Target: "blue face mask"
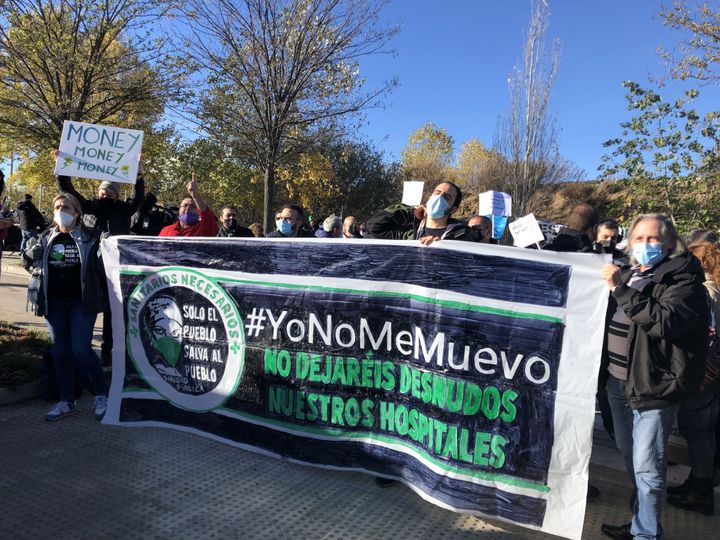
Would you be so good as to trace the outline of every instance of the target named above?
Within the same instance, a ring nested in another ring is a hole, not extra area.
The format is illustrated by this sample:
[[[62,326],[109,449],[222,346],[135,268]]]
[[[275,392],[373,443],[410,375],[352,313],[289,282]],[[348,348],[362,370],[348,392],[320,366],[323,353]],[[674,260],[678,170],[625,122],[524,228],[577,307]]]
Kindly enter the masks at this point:
[[[286,236],[290,234],[292,231],[292,224],[282,219],[276,221],[276,225],[279,232]]]
[[[432,219],[439,219],[444,217],[449,205],[442,195],[432,195],[428,200],[426,206],[428,216]]]
[[[636,261],[643,266],[652,266],[663,259],[662,244],[660,243],[637,243],[633,245],[632,254]]]
[[[196,213],[187,212],[189,213],[180,213],[178,216],[179,221],[185,225],[189,226],[193,225],[199,221],[199,215]]]

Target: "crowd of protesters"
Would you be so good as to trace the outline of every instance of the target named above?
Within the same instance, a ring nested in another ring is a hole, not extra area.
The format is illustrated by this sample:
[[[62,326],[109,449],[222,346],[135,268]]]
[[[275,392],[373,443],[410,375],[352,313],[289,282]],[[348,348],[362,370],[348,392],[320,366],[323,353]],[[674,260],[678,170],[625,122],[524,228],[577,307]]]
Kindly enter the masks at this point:
[[[602,531],[612,539],[661,538],[660,514],[664,501],[683,509],[714,514],[713,475],[718,467],[717,442],[720,370],[712,353],[720,311],[720,247],[713,231],[695,230],[685,241],[679,237],[671,219],[661,214],[638,215],[627,231],[624,251],[618,248],[622,229],[614,219],[601,219],[594,207],[583,203],[573,207],[559,233],[543,249],[560,252],[612,254],[612,264],[606,264],[598,278],[607,284],[609,300],[597,397],[604,425],[619,448],[634,486],[631,501],[632,521],[623,525],[602,525]],[[75,410],[72,365],[83,370],[95,388],[95,416],[101,418],[105,411],[107,391],[102,375],[101,364],[90,345],[96,314],[104,311],[108,326],[110,315],[102,298],[107,294],[102,265],[97,262],[99,241],[104,236],[122,234],[177,236],[263,237],[261,224],[240,225],[236,206],[227,203],[216,215],[203,198],[194,176],[186,185],[188,196],[180,202],[176,220],[170,223],[158,216],[156,197],[145,194],[141,171],[131,200],[120,202],[118,184],[102,182],[96,198],[86,199],[74,190],[69,178],[58,177],[59,194],[53,202],[53,221],[45,230],[29,197],[24,199],[23,256],[28,269],[40,268],[42,277],[36,301],[36,312],[46,318],[53,342],[53,356],[62,399],[47,415],[47,420],[57,420]],[[268,238],[385,239],[414,239],[425,245],[450,240],[497,244],[491,221],[485,216],[456,219],[463,195],[460,188],[450,181],[438,184],[424,204],[414,208],[401,203],[381,210],[361,224],[352,216],[331,215],[311,222],[301,205],[285,204],[275,214],[275,229],[263,235]],[[666,488],[667,442],[675,419],[688,442],[692,473],[682,485]],[[104,326],[102,355],[107,356],[112,348],[110,327]],[[589,485],[588,500],[598,497],[597,489]],[[0,230],[8,228],[7,221],[0,219]],[[392,483],[378,479],[380,486]]]

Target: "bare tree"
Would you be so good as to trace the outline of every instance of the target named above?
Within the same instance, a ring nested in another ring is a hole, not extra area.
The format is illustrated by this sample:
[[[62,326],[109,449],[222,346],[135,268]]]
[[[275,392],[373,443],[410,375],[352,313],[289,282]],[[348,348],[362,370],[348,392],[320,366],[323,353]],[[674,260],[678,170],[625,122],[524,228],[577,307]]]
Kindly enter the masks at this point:
[[[186,44],[198,68],[204,73],[206,85],[199,94],[202,99],[195,104],[195,114],[205,121],[203,127],[233,144],[233,151],[241,154],[264,173],[264,225],[269,231],[273,224],[273,205],[276,192],[276,168],[304,141],[307,134],[341,118],[378,104],[379,98],[396,84],[390,81],[373,90],[362,92],[363,81],[359,73],[358,60],[364,56],[385,51],[385,47],[397,30],[379,27],[378,18],[386,0],[190,0],[190,9],[186,10],[192,34]]]
[[[3,0],[0,5],[0,123],[3,127],[0,137],[17,145],[37,152],[56,145],[59,140],[64,120],[95,122],[111,122],[141,126],[162,113],[166,99],[176,96],[180,86],[179,72],[165,52],[163,38],[151,34],[151,26],[166,12],[166,3],[161,0],[109,0],[102,2],[87,0]]]
[[[582,171],[560,155],[558,144],[555,118],[549,108],[551,92],[559,66],[559,44],[555,40],[549,51],[545,42],[550,13],[549,8],[546,1],[531,0],[531,18],[526,39],[522,64],[515,67],[514,73],[509,79],[511,105],[509,113],[500,120],[495,138],[495,149],[502,157],[499,182],[503,190],[512,194],[515,215],[523,215],[530,211],[533,197],[542,185],[582,179]]]

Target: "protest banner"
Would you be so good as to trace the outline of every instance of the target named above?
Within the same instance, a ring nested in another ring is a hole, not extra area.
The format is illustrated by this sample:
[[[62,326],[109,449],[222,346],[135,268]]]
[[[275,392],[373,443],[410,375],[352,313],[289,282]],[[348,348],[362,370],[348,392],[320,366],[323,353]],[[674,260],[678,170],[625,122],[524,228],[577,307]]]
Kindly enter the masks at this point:
[[[413,241],[336,241],[249,239],[112,237],[103,241],[102,253],[108,275],[115,345],[110,401],[104,423],[131,426],[164,426],[203,435],[244,448],[314,466],[361,471],[402,481],[428,501],[450,510],[495,518],[574,539],[581,537],[607,289],[599,274],[605,258],[599,255],[558,254],[448,240],[424,247]]]
[[[137,176],[138,162],[142,147],[143,139],[143,131],[71,121],[64,121],[55,167],[54,174],[134,184]]]

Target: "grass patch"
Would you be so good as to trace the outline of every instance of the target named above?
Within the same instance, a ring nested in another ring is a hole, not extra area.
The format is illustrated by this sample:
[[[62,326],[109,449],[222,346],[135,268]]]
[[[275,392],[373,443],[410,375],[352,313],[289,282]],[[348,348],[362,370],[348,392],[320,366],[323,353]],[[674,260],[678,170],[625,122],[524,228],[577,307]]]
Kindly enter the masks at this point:
[[[50,347],[50,341],[47,336],[36,331],[28,330],[7,322],[0,321],[0,387],[14,387],[38,379],[43,352]]]

